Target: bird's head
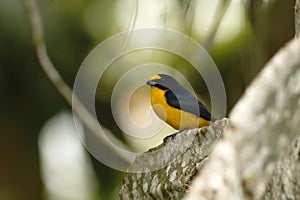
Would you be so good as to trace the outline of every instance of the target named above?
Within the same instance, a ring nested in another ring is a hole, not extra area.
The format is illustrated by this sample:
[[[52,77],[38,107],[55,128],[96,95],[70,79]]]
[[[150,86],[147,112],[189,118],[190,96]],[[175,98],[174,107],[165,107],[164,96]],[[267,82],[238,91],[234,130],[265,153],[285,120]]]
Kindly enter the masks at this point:
[[[163,90],[172,90],[172,89],[177,87],[180,86],[178,82],[172,77],[168,75],[164,74],[159,74],[152,76],[146,83],[151,86],[159,88]]]

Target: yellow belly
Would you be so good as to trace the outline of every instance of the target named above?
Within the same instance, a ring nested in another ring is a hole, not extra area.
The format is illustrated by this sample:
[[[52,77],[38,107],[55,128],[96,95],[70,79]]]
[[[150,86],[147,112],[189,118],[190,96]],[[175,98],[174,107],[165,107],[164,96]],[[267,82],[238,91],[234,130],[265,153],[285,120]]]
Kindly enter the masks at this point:
[[[151,87],[151,102],[153,109],[158,116],[160,118],[165,121],[171,126],[176,129],[180,130],[188,128],[193,128],[207,126],[211,124],[211,121],[208,121],[202,118],[200,118],[195,115],[181,110],[173,107],[167,104],[166,99],[164,95],[165,93],[166,92],[155,87]]]

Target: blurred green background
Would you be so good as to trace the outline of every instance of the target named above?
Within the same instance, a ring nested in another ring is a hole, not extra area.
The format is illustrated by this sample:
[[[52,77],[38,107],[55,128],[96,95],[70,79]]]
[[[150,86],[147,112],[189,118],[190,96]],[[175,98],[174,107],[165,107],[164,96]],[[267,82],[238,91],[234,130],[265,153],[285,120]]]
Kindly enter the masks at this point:
[[[1,109],[0,122],[0,199],[6,200],[65,199],[116,199],[118,189],[122,180],[122,173],[103,165],[87,153],[77,141],[69,145],[62,141],[74,141],[65,132],[73,132],[66,124],[70,123],[69,113],[71,109],[44,75],[37,61],[31,39],[27,18],[22,0],[0,0],[0,89],[1,93],[0,104]],[[173,29],[189,35],[201,43],[205,41],[218,0],[210,1],[200,0],[196,1],[178,0],[151,1],[143,0],[116,0],[112,1],[90,0],[67,0],[63,1],[51,0],[39,0],[39,4],[44,24],[46,40],[50,57],[66,82],[72,87],[78,69],[86,56],[100,42],[117,33],[133,28],[156,27]],[[210,52],[222,75],[226,89],[228,105],[228,112],[233,107],[247,86],[271,56],[287,41],[293,37],[294,31],[293,1],[269,0],[247,1],[232,0],[214,42],[211,46]],[[104,86],[106,93],[96,95],[96,108],[101,111],[101,122],[109,129],[121,138],[121,131],[115,124],[110,109],[110,97],[115,79],[108,73],[104,79]],[[184,74],[196,91],[201,91],[205,88],[198,78],[193,77],[193,70],[184,67],[185,61],[170,55],[167,62],[170,66]],[[201,93],[201,97],[209,103],[209,97],[207,93]],[[62,159],[70,159],[64,166]],[[139,9],[136,16],[136,11],[137,5]]]

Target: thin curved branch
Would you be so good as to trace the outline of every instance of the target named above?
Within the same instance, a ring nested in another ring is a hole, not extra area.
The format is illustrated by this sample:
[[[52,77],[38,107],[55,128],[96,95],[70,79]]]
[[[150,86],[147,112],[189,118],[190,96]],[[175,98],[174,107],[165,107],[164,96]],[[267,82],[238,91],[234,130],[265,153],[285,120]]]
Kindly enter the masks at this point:
[[[127,31],[128,31],[128,34],[125,40],[124,41],[122,49],[126,49],[128,45],[128,43],[132,35],[132,32],[129,31],[133,30],[136,24],[137,19],[139,11],[139,0],[136,0],[135,8],[132,19],[131,20],[130,24]]]
[[[127,149],[123,142],[116,137],[112,134],[106,133],[108,138],[110,138],[111,142],[107,142],[107,138],[99,133],[99,124],[97,120],[91,114],[80,101],[73,92],[71,88],[67,85],[56,69],[54,65],[48,56],[46,44],[44,38],[43,29],[43,25],[36,1],[37,0],[25,0],[25,6],[28,16],[31,27],[32,37],[33,43],[35,47],[37,57],[39,61],[41,67],[48,78],[58,91],[64,98],[71,107],[73,102],[73,109],[77,115],[88,129],[103,141],[113,151],[123,159],[129,162],[131,159],[127,157],[118,150],[113,143],[123,148],[123,149]],[[73,94],[73,99],[71,98]]]
[[[187,22],[186,28],[187,30],[188,35],[191,35],[192,33],[192,29],[194,21],[195,15],[195,2],[193,0],[189,0],[185,9],[184,14],[184,18]]]
[[[214,15],[213,22],[209,28],[209,29],[204,40],[203,45],[206,50],[209,51],[212,45],[217,32],[221,22],[231,2],[231,0],[221,0],[220,2],[219,0],[219,5],[218,5]]]

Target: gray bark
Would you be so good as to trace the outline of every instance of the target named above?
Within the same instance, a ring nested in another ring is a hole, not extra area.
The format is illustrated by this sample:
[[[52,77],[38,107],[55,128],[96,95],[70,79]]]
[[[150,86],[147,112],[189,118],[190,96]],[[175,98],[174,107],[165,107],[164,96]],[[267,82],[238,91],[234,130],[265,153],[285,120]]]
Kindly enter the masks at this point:
[[[294,180],[300,180],[299,172],[295,172],[299,167],[299,160],[288,158],[288,150],[293,151],[299,147],[292,141],[299,135],[300,125],[299,121],[300,116],[300,37],[290,42],[274,56],[248,88],[245,94],[235,107],[229,117],[231,126],[225,131],[223,139],[216,146],[210,156],[210,160],[204,167],[199,175],[191,186],[191,192],[187,195],[186,199],[221,199],[260,199],[264,193],[266,200],[268,196],[275,197],[279,189],[272,186],[285,185],[289,185],[283,190],[281,190],[281,197],[285,196],[289,199],[297,199],[299,192],[295,190],[286,188],[296,188],[299,182]],[[228,149],[232,149],[224,154],[218,153],[223,147],[225,143]],[[218,170],[211,170],[225,167],[226,171]],[[230,178],[228,173],[234,175],[234,178]],[[271,179],[274,182],[267,184]],[[208,184],[211,182],[215,182],[214,185]],[[290,178],[285,173],[289,172]],[[202,184],[208,180],[207,184]],[[280,157],[281,154],[286,155]]]
[[[269,184],[267,185],[265,193],[262,198],[263,200],[284,199],[294,199],[292,200],[300,199],[300,178],[299,180],[300,174],[300,137],[297,137],[291,145],[289,151],[281,154],[281,158],[279,162],[276,167],[275,171],[271,180]]]
[[[222,135],[224,128],[227,127],[228,121],[226,118],[215,122],[212,126],[199,129],[184,130],[166,138],[163,144],[155,148],[151,149],[137,158],[128,171],[139,171],[136,173],[128,173],[124,178],[119,194],[121,199],[181,199],[186,192],[194,176],[203,166],[207,162],[207,157],[213,147]]]

